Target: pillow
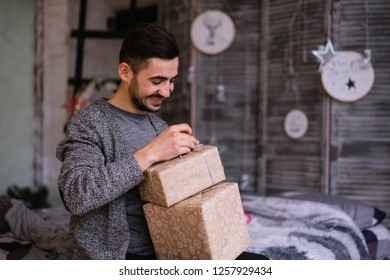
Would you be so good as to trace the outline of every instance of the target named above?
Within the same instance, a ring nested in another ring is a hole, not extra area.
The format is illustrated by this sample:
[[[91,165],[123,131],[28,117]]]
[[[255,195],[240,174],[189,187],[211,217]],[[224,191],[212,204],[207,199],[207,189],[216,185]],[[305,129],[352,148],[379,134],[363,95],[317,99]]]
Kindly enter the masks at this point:
[[[367,228],[378,224],[382,222],[386,215],[386,213],[376,207],[368,205],[356,200],[346,198],[341,196],[319,193],[297,192],[289,192],[284,194],[281,196],[293,199],[311,201],[318,202],[327,204],[335,206],[347,213],[355,222],[360,229],[362,230]]]
[[[377,226],[370,227],[362,231],[364,237],[366,241],[369,251],[370,255],[372,259],[385,260],[383,259],[390,260],[390,231],[383,225],[375,225]]]

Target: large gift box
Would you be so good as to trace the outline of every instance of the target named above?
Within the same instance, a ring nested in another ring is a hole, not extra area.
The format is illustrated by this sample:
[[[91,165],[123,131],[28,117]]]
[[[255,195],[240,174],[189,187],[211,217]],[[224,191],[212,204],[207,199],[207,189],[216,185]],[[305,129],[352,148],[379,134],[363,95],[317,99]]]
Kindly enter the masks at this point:
[[[144,204],[144,211],[156,254],[158,259],[176,259],[180,260],[191,259],[216,259],[223,260],[234,259],[240,255],[243,251],[249,247],[250,241],[245,220],[239,191],[237,183],[231,182],[224,182],[215,185],[170,207],[164,207],[150,203]]]
[[[168,207],[200,191],[225,180],[225,175],[217,147],[206,145],[198,145],[193,151],[180,157],[153,165],[145,171],[145,179],[139,186],[140,195],[143,200],[162,206]]]

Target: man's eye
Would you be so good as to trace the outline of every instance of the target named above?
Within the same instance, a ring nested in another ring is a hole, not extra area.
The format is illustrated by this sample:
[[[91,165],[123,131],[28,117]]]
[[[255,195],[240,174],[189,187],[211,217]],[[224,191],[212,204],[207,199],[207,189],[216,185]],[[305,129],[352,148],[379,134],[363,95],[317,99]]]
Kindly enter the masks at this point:
[[[162,81],[160,80],[154,80],[151,82],[155,85],[157,85],[161,84]]]

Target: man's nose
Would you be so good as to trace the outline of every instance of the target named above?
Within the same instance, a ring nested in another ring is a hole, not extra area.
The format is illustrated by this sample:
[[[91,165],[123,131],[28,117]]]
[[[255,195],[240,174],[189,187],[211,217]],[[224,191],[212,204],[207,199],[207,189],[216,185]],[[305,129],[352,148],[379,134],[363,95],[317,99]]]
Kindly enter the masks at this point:
[[[168,98],[170,95],[173,89],[173,85],[172,83],[168,83],[162,87],[159,91],[159,94],[165,98]]]

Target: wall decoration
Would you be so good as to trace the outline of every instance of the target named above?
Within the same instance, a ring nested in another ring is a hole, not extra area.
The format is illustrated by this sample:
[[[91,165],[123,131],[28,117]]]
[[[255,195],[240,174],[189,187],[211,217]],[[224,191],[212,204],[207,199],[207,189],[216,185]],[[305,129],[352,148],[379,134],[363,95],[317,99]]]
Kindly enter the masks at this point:
[[[326,46],[319,46],[318,50],[312,51],[312,54],[317,57],[318,62],[320,63],[319,72],[321,75],[321,81],[326,92],[333,98],[339,101],[346,102],[354,102],[366,96],[374,84],[375,76],[373,67],[371,63],[371,51],[368,49],[365,50],[366,57],[355,51],[335,51],[332,43],[330,39],[328,39]]]
[[[326,46],[319,46],[318,50],[312,51],[312,54],[317,57],[317,59],[320,64],[319,69],[319,73],[321,73],[321,81],[326,92],[333,98],[342,102],[354,102],[366,96],[372,87],[374,83],[375,78],[373,66],[371,64],[371,51],[368,47],[369,42],[368,25],[368,19],[367,15],[368,11],[367,2],[366,3],[366,20],[365,24],[366,32],[366,42],[365,57],[359,53],[354,51],[335,51],[331,39],[331,24],[332,18],[331,13],[332,5],[332,1],[330,0],[328,4],[327,23],[327,37],[328,37]]]
[[[317,50],[312,51],[313,55],[317,57],[317,59],[320,64],[319,69],[319,73],[322,73],[324,66],[333,56],[335,53],[335,51],[332,43],[330,39],[329,40],[328,38],[327,43],[324,47],[324,45],[319,46]]]
[[[298,109],[300,107],[299,96],[300,91],[299,80],[300,80],[299,73],[299,66],[301,62],[301,52],[304,53],[306,42],[306,36],[301,37],[301,33],[306,34],[305,30],[299,30],[299,28],[305,28],[305,23],[300,22],[305,19],[307,15],[302,14],[301,7],[302,9],[303,0],[297,0],[296,8],[289,22],[289,39],[287,55],[288,55],[288,79],[286,79],[286,88],[288,92],[292,91],[294,95],[295,108],[288,112],[284,119],[284,129],[287,136],[293,139],[298,139],[303,137],[307,131],[309,122],[307,116],[302,110]]]
[[[234,39],[235,35],[235,26],[233,21],[229,15],[221,11],[217,10],[207,10],[196,17],[192,23],[191,28],[191,38],[192,42],[197,49],[201,52],[205,54],[212,55],[218,54],[226,50],[232,43]]]
[[[296,109],[292,109],[294,110],[289,111],[284,120],[284,129],[286,133],[290,138],[294,139],[298,139],[302,137],[306,134],[308,127],[308,120],[306,115],[303,111]]]
[[[353,102],[358,100],[367,95],[374,83],[374,71],[371,63],[367,62],[365,57],[359,53],[352,51],[344,51],[340,52],[337,52],[324,66],[322,70],[321,77],[322,83],[325,89],[330,96],[339,101],[346,102]]]

